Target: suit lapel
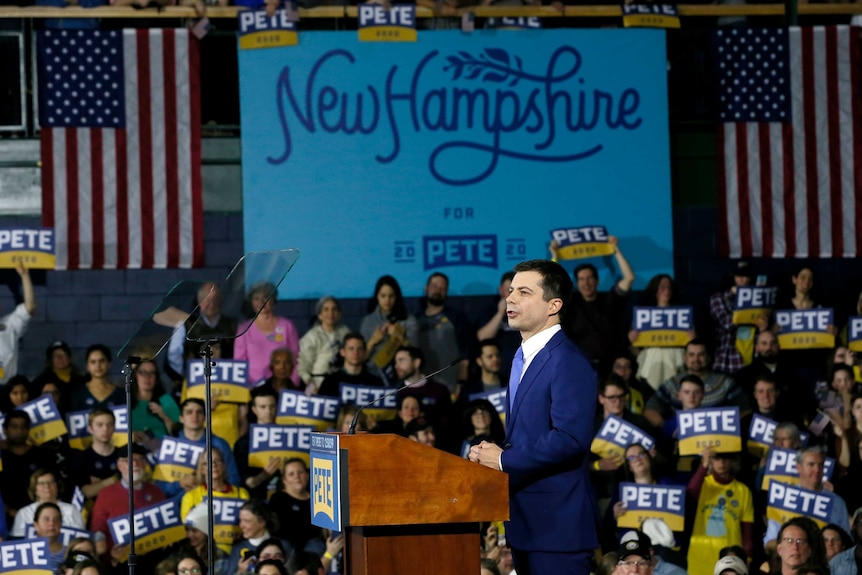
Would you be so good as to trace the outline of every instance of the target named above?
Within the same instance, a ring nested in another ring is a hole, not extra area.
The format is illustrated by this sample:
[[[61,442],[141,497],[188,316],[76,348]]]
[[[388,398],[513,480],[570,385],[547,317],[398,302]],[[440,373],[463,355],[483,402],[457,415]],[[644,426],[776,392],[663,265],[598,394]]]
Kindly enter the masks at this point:
[[[513,401],[511,412],[507,418],[507,428],[512,429],[509,423],[513,423],[518,414],[522,400],[529,391],[530,387],[534,384],[538,375],[541,371],[546,363],[550,358],[551,352],[560,342],[562,338],[566,336],[560,330],[537,354],[530,363],[518,387],[514,402]]]

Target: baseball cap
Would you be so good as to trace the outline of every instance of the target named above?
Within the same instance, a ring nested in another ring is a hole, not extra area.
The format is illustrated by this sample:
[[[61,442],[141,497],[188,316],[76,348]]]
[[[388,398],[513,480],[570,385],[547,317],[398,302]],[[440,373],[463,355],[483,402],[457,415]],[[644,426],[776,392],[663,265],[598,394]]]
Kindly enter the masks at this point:
[[[202,503],[191,509],[185,518],[185,526],[191,527],[200,531],[201,531],[208,536],[208,510],[206,504]]]
[[[673,533],[665,521],[659,518],[650,518],[643,521],[641,528],[643,532],[650,540],[653,546],[661,546],[670,549],[674,548],[676,544]]]
[[[64,351],[67,355],[71,356],[72,354],[71,349],[67,343],[61,340],[55,340],[50,344],[46,350],[46,355],[50,361],[51,356],[55,350],[60,349]]]
[[[746,564],[740,557],[733,555],[728,555],[718,560],[715,565],[714,570],[714,575],[720,575],[723,571],[730,570],[740,575],[748,575],[748,570]]]
[[[755,276],[754,270],[748,261],[740,260],[734,263],[733,270],[733,275],[738,276],[751,277]]]
[[[646,536],[642,531],[633,531],[626,532],[621,539],[620,545],[618,549],[618,559],[622,560],[632,555],[636,555],[648,560],[651,559],[651,548],[652,544],[650,538]]]

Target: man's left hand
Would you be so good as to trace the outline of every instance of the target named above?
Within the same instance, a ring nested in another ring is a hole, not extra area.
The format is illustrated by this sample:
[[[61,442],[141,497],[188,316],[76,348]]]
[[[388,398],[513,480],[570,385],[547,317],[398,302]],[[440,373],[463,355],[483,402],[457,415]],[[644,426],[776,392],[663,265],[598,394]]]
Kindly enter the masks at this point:
[[[494,443],[484,441],[477,445],[470,448],[469,460],[496,470],[500,470],[499,462],[502,449]]]

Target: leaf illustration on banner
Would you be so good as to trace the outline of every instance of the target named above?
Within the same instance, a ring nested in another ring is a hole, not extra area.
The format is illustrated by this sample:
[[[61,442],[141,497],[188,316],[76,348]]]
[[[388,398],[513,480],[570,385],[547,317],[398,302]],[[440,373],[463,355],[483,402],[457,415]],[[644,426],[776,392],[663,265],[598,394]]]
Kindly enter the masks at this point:
[[[481,75],[481,80],[485,82],[500,83],[508,82],[510,87],[516,85],[524,75],[522,61],[518,56],[511,57],[508,51],[498,48],[487,48],[477,57],[465,51],[459,51],[458,55],[448,56],[445,60],[449,63],[444,67],[444,71],[452,70],[452,80],[458,80],[463,76],[469,80],[478,79]],[[512,64],[513,58],[515,63],[513,68]]]

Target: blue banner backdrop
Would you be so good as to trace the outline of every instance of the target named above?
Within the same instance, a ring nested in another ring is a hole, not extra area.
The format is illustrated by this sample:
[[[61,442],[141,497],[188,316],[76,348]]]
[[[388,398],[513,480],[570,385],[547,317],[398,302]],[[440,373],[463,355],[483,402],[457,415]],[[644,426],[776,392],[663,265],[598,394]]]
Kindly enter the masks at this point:
[[[358,43],[355,32],[302,32],[297,46],[240,52],[245,251],[298,247],[303,255],[283,289],[284,298],[307,298],[330,292],[341,297],[369,297],[377,277],[388,272],[398,277],[406,296],[420,295],[431,271],[449,274],[451,295],[494,293],[500,274],[522,259],[548,256],[547,246],[554,228],[601,224],[617,236],[643,287],[654,273],[673,273],[665,41],[664,30],[553,30],[420,33],[416,44]],[[612,284],[611,274],[601,273],[604,288]]]

